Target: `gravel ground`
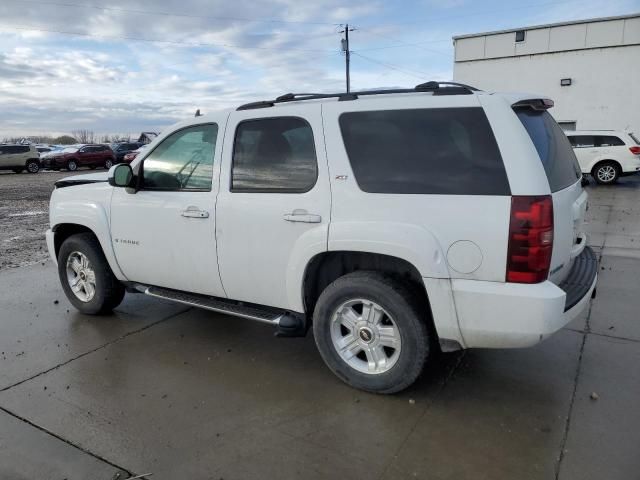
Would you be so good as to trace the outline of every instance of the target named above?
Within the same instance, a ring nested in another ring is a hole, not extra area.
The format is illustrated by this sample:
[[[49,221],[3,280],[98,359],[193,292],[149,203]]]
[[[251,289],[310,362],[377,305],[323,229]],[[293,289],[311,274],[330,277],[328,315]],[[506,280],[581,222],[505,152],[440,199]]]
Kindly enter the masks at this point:
[[[0,172],[0,270],[37,263],[46,260],[48,256],[45,239],[45,233],[49,224],[48,209],[50,196],[55,182],[59,179],[73,175],[69,172],[54,172],[44,171],[36,174],[5,172]],[[81,171],[74,174],[88,173],[91,171]]]

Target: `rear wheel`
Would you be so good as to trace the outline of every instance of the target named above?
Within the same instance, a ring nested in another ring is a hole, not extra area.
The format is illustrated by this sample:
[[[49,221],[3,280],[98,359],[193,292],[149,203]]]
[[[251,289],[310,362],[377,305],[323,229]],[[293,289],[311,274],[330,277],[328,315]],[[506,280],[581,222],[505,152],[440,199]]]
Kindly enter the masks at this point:
[[[67,163],[67,167],[66,165],[67,170],[72,171],[76,171],[78,168],[78,166],[75,160],[69,160]]]
[[[107,159],[105,162],[105,169],[110,169],[113,165],[113,160],[111,159]]]
[[[620,167],[617,163],[610,161],[598,163],[592,172],[592,175],[598,184],[611,184],[615,183],[618,179],[620,175]]]
[[[355,272],[337,279],[322,292],[315,308],[313,319],[314,336],[321,355],[328,367],[344,382],[356,388],[371,392],[386,394],[398,392],[410,386],[418,377],[422,371],[429,353],[429,333],[426,320],[408,290],[401,284],[376,272]]]
[[[89,232],[70,236],[62,243],[58,257],[58,273],[64,292],[71,303],[80,311],[87,314],[102,314],[107,313],[120,304],[125,294],[125,288],[114,275],[95,236]]]
[[[27,160],[26,168],[29,173],[38,173],[40,169],[40,165],[39,161],[35,160],[29,160],[28,162]]]

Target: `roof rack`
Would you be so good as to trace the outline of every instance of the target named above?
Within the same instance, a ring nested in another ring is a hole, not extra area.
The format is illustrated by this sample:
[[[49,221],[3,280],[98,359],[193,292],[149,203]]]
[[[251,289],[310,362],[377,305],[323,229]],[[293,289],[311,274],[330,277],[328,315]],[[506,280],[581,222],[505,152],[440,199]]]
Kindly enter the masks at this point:
[[[434,95],[449,95],[470,94],[480,90],[469,85],[453,82],[444,82],[430,81],[418,85],[411,89],[387,89],[371,90],[347,93],[288,93],[280,96],[273,100],[251,102],[238,107],[237,111],[272,107],[277,103],[284,103],[298,101],[338,98],[338,101],[348,101],[355,100],[362,96],[405,93],[430,92]]]

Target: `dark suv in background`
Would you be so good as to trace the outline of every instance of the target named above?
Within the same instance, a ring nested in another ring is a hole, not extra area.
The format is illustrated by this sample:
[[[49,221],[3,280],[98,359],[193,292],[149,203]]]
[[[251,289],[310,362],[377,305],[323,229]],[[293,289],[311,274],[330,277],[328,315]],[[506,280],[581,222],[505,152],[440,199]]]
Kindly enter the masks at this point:
[[[102,167],[108,169],[115,163],[115,156],[109,146],[105,145],[76,145],[67,147],[60,151],[49,155],[42,160],[43,167],[56,170],[64,168],[70,171],[74,171],[81,167],[88,167],[94,169],[98,167]]]
[[[115,156],[115,163],[122,163],[126,154],[135,150],[144,144],[140,142],[124,142],[122,143],[115,143],[110,145],[113,152]]]

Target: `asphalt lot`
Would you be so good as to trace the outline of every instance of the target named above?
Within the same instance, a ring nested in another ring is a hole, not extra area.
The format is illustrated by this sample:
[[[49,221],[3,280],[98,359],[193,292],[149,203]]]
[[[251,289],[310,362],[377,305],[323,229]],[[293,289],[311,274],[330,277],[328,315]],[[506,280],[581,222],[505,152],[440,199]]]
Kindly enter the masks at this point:
[[[640,278],[640,177],[627,177],[613,187],[590,187],[589,240],[601,258],[598,295],[584,315],[537,347],[519,350],[476,350],[441,356],[413,388],[396,396],[375,396],[353,390],[339,382],[323,364],[310,335],[303,339],[274,339],[271,328],[247,321],[129,294],[112,317],[86,317],[73,310],[60,289],[55,269],[41,252],[46,216],[30,226],[34,229],[28,252],[20,262],[6,261],[6,239],[25,226],[6,213],[34,207],[28,193],[37,195],[38,209],[46,209],[41,192],[50,191],[54,178],[66,174],[14,175],[0,175],[0,227],[3,263],[24,266],[0,269],[0,479],[100,479],[127,478],[128,474],[154,473],[151,479],[401,479],[640,479],[640,325],[638,285]],[[26,187],[18,200],[15,181],[29,185],[42,180],[44,187]]]

